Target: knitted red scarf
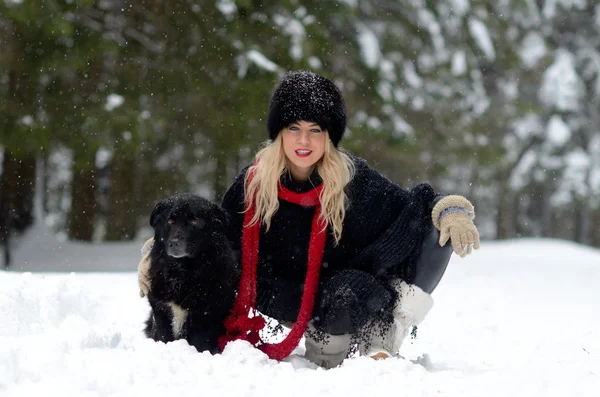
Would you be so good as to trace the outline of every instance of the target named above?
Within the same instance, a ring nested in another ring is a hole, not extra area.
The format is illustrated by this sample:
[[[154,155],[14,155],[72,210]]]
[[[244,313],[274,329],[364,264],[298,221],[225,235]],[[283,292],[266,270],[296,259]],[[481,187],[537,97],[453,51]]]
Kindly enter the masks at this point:
[[[304,290],[298,317],[292,329],[283,341],[276,343],[267,343],[261,340],[259,333],[264,327],[266,323],[263,317],[256,312],[257,268],[259,250],[260,228],[261,222],[257,222],[251,226],[247,226],[255,213],[255,207],[253,203],[246,212],[242,237],[242,271],[237,299],[230,314],[225,321],[226,334],[220,337],[219,344],[221,351],[228,342],[239,339],[247,341],[261,350],[271,358],[277,360],[283,360],[297,347],[306,329],[311,318],[318,286],[319,275],[326,238],[326,231],[324,221],[320,219],[321,209],[319,196],[322,189],[321,185],[305,193],[294,193],[279,183],[278,197],[288,202],[307,207],[316,206],[312,222],[312,226],[308,254],[308,263]],[[253,176],[251,174],[248,183]]]

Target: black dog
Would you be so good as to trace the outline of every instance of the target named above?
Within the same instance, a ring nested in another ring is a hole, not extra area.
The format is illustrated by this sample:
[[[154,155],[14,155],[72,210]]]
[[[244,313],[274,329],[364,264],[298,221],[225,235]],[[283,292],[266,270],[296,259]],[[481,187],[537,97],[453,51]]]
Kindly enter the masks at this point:
[[[185,339],[199,351],[207,350],[214,354],[219,352],[217,338],[225,333],[223,322],[233,305],[240,275],[240,270],[227,236],[228,220],[227,213],[218,205],[198,196],[190,194],[183,194],[170,197],[157,203],[152,212],[149,222],[155,231],[155,241],[150,254],[150,278],[151,288],[148,298],[152,311],[146,323],[145,332],[148,337],[158,341],[168,342],[177,339]]]

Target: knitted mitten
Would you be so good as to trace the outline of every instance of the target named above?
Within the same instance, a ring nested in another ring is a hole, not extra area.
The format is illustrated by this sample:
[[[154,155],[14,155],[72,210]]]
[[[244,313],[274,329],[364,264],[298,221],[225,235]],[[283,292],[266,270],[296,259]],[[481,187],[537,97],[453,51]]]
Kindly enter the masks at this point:
[[[474,207],[466,198],[456,195],[451,195],[443,198],[437,202],[432,211],[432,218],[433,224],[440,232],[440,237],[439,244],[443,247],[450,238],[454,252],[463,258],[474,249],[478,249],[480,245],[479,237],[479,233],[473,222],[474,216]]]

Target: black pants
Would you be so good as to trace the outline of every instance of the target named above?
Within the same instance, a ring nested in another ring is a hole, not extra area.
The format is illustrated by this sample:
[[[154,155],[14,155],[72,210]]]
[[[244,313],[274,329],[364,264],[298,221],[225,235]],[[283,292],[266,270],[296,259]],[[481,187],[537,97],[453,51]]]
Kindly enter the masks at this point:
[[[439,246],[440,233],[437,229],[433,228],[430,232],[425,235],[420,256],[416,266],[416,274],[412,283],[418,286],[425,292],[431,294],[438,285],[444,274],[453,251],[449,240],[443,248]]]
[[[316,327],[329,334],[337,335],[355,332],[379,311],[390,309],[394,306],[395,295],[390,291],[388,286],[382,284],[370,274],[359,270],[349,269],[333,277],[324,289],[320,305],[317,310],[318,314],[314,321]],[[412,283],[418,286],[425,292],[431,294],[438,285],[444,274],[452,253],[452,248],[449,242],[443,247],[439,247],[439,231],[434,228],[424,237],[421,253],[416,265],[415,276]]]

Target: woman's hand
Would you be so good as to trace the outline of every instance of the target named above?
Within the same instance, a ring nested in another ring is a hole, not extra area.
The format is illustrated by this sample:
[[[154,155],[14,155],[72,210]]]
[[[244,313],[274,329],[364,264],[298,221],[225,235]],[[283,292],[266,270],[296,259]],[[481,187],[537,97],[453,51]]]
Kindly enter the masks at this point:
[[[473,221],[474,217],[474,207],[466,198],[456,195],[443,197],[435,206],[432,212],[432,218],[434,226],[440,231],[440,238],[439,242],[440,246],[444,246],[450,238],[454,252],[459,256],[464,257],[469,254],[475,249],[480,249],[480,239],[478,230]]]
[[[139,293],[140,297],[146,296],[150,290],[151,283],[149,274],[150,266],[150,253],[152,249],[154,243],[154,239],[152,238],[145,242],[141,250],[142,254],[142,258],[138,266],[138,279]]]

